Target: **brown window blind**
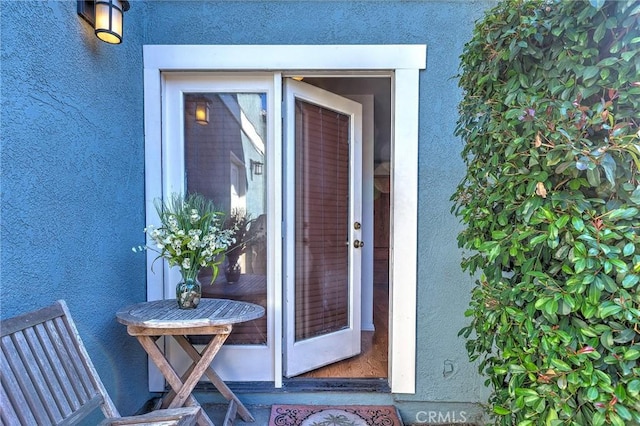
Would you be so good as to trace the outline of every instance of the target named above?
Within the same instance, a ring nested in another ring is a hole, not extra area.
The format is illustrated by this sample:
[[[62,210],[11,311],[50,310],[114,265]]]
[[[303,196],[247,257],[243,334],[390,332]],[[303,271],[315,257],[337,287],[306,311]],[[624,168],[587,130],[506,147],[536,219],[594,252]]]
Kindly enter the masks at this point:
[[[295,301],[296,319],[295,333],[297,341],[343,329],[348,326],[349,301],[348,295],[349,265],[348,253],[349,185],[349,116],[304,101],[296,100],[296,107],[295,228]]]

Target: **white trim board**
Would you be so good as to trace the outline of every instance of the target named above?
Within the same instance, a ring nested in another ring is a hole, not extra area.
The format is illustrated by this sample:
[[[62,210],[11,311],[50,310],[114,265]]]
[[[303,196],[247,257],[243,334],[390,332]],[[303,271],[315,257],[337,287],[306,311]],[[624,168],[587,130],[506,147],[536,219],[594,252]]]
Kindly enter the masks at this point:
[[[144,55],[144,67],[162,70],[200,71],[207,70],[376,70],[421,69],[426,68],[426,45],[228,45],[224,46],[208,45],[145,45],[143,49]]]
[[[426,45],[175,45],[145,45],[143,49],[144,74],[145,126],[145,157],[147,221],[153,223],[153,194],[161,193],[161,170],[158,170],[157,154],[150,151],[161,144],[161,71],[225,71],[254,72],[270,70],[280,72],[302,71],[352,74],[353,71],[387,71],[392,80],[393,101],[391,171],[392,198],[391,203],[390,271],[389,382],[393,393],[415,393],[416,373],[417,195],[418,114],[419,100],[419,71],[426,68]],[[162,286],[156,284],[162,277],[148,273],[147,297],[149,301],[163,298]],[[281,365],[276,361],[275,386],[281,386]],[[281,185],[280,179],[276,178],[270,184]],[[159,379],[150,376],[150,384]]]

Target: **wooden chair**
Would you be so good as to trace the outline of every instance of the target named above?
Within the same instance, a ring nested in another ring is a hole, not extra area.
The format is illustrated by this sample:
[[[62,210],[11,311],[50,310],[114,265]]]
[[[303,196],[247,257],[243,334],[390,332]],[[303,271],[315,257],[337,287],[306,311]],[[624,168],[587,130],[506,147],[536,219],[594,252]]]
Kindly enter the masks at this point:
[[[0,322],[1,338],[0,349],[0,425],[61,425],[76,424],[99,407],[107,418],[100,425],[194,425],[201,412],[201,407],[191,407],[154,411],[145,415],[122,418],[108,394],[95,369],[82,342],[64,301],[59,301],[51,306]]]

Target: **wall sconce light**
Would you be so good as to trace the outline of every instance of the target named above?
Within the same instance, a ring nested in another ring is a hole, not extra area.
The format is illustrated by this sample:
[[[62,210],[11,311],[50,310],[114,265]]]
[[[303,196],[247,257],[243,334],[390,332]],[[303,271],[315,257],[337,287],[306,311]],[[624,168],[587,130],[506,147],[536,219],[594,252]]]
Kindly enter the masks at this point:
[[[263,163],[258,161],[250,160],[250,164],[251,170],[253,175],[262,175],[263,173]]]
[[[207,125],[209,122],[209,101],[205,99],[200,99],[195,102],[195,120],[197,124],[203,125]]]
[[[122,42],[123,26],[123,14],[130,9],[130,3],[126,0],[77,0],[77,13],[89,23],[94,28],[96,36],[103,41],[112,44],[119,44]]]

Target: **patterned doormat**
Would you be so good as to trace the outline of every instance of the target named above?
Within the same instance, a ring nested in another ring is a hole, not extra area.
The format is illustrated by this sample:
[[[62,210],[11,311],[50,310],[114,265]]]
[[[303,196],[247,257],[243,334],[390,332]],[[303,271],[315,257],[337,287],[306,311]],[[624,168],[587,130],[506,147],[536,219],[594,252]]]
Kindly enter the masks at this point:
[[[325,406],[303,405],[272,405],[269,426],[404,426],[395,406],[362,406],[358,405],[346,406]]]

